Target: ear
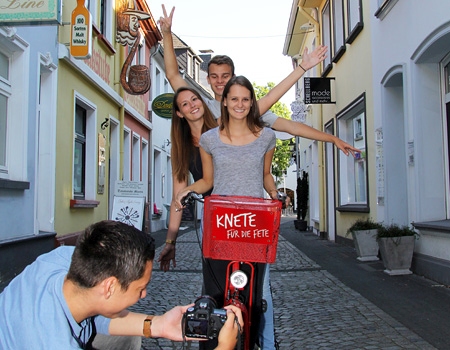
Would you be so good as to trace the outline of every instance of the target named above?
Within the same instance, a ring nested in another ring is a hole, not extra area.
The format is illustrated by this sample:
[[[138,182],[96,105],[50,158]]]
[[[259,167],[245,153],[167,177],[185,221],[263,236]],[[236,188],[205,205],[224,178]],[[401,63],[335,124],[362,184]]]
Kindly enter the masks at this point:
[[[184,116],[181,112],[177,111],[176,112],[177,116],[182,119],[183,117],[184,119]]]
[[[112,276],[107,278],[102,282],[103,284],[103,294],[106,299],[108,299],[112,296],[113,296],[117,289],[120,288],[119,282],[116,277]]]

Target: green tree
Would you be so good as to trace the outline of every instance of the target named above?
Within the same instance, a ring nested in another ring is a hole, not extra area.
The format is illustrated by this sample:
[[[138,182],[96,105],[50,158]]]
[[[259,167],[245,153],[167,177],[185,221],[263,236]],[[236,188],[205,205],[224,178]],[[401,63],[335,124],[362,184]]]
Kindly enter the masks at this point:
[[[291,155],[289,147],[290,141],[294,142],[294,137],[293,139],[283,140],[276,139],[276,146],[273,159],[272,166],[272,173],[276,179],[277,183],[280,183],[284,172],[286,171],[290,164],[291,159]],[[287,119],[291,119],[290,114],[291,114],[289,108],[283,103],[278,101],[278,102],[274,104],[270,110],[279,117]],[[266,95],[275,85],[273,82],[269,82],[266,86],[259,86],[254,83],[253,82],[253,86],[255,91],[256,98],[259,99]]]

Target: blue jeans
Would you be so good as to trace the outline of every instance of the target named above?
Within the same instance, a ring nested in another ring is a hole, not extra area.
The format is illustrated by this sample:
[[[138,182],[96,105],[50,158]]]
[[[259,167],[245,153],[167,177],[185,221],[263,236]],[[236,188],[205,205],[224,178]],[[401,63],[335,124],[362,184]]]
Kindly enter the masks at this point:
[[[266,266],[263,284],[263,299],[265,299],[267,303],[267,308],[266,312],[262,314],[260,322],[259,333],[259,341],[261,350],[275,350],[274,320],[274,316],[273,303],[271,289],[270,285],[269,264],[266,264]]]

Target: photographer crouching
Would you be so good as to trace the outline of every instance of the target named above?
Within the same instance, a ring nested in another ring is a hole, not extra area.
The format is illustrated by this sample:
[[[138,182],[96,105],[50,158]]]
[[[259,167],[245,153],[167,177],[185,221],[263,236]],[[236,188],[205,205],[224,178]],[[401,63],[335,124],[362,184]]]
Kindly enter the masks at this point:
[[[176,341],[183,341],[182,320],[186,310],[194,305],[177,306],[162,315],[156,316],[130,312],[127,308],[146,296],[147,286],[150,281],[155,253],[154,238],[131,226],[115,221],[102,221],[88,227],[79,238],[75,247],[63,246],[39,257],[20,274],[16,276],[0,295],[0,349],[102,349],[139,350],[141,346],[141,337],[161,337]],[[242,315],[237,307],[226,307],[226,321],[220,331],[218,349],[223,350],[233,349],[237,341],[239,329],[242,325]]]

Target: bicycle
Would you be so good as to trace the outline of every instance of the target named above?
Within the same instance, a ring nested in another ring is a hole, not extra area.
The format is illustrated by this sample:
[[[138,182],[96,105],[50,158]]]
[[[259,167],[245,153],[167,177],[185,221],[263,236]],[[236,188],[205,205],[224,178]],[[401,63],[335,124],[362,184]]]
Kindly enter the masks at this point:
[[[223,305],[234,305],[241,309],[244,321],[244,327],[237,349],[251,350],[256,342],[260,313],[264,311],[264,305],[257,304],[262,295],[262,282],[263,274],[261,270],[263,265],[257,263],[274,263],[276,258],[276,251],[277,247],[282,204],[286,197],[285,193],[279,192],[276,200],[238,196],[231,196],[211,195],[205,198],[194,192],[190,192],[182,201],[183,207],[196,201],[204,203],[204,218],[202,248],[202,254],[204,258],[229,261],[226,268],[223,298]]]

